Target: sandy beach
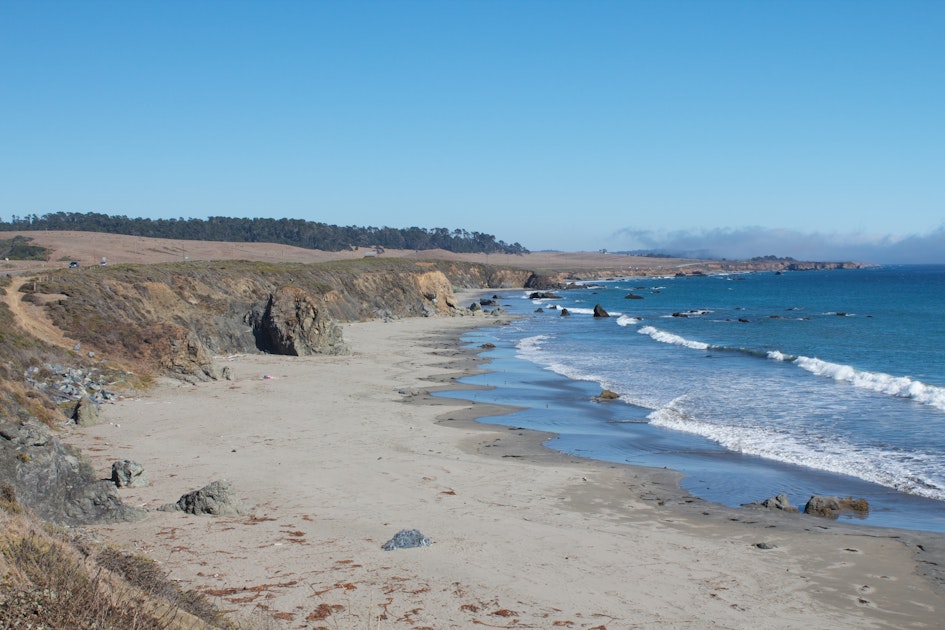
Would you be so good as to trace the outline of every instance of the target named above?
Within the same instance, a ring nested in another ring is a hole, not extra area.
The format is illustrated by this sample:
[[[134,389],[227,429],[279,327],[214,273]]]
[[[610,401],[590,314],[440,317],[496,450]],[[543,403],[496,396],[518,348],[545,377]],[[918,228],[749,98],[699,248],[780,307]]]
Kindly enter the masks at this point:
[[[541,447],[544,435],[475,422],[499,410],[452,399],[431,398],[428,392],[457,387],[452,380],[480,366],[474,352],[460,348],[457,340],[468,327],[494,323],[481,318],[428,318],[343,325],[353,356],[282,357],[250,354],[217,359],[232,370],[233,380],[193,385],[167,380],[145,393],[102,407],[103,425],[68,429],[65,439],[84,450],[105,478],[114,459],[133,459],[148,470],[150,486],[119,490],[126,502],[152,510],[142,521],[90,529],[97,538],[152,556],[185,586],[198,589],[238,616],[270,616],[277,628],[659,628],[939,627],[945,593],[922,567],[943,555],[941,535],[855,527],[809,517],[723,508],[688,497],[676,487],[674,472],[585,461]],[[246,516],[216,517],[157,511],[158,507],[218,479],[227,479],[250,510]],[[428,547],[383,551],[380,546],[402,529],[417,529],[434,542]]]

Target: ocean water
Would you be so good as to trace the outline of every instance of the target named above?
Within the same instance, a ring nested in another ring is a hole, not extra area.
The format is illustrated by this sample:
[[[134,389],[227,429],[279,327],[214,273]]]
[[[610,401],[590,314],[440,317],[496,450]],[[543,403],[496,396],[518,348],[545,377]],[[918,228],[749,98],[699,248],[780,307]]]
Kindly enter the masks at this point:
[[[532,300],[526,291],[500,292],[503,309],[522,316],[510,325],[473,331],[464,340],[471,345],[490,344],[488,372],[465,380],[491,389],[445,395],[524,407],[523,411],[487,421],[554,432],[550,447],[594,459],[676,469],[684,473],[683,487],[703,499],[734,506],[785,493],[800,509],[812,494],[865,497],[872,506],[865,524],[945,532],[945,266],[893,266],[851,270],[618,279],[556,293],[561,299]],[[604,387],[620,394],[620,399],[602,404],[593,399]],[[592,317],[597,303],[611,315],[607,318]]]

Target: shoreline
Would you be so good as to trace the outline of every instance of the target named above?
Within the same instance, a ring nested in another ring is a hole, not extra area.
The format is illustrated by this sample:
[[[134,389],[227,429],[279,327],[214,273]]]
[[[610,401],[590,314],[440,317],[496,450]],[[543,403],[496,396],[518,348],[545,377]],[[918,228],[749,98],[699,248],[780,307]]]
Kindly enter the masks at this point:
[[[461,347],[460,337],[471,328],[498,325],[502,320],[433,318],[343,325],[354,356],[296,358],[249,355],[231,360],[236,381],[192,386],[166,382],[143,397],[105,407],[103,426],[70,430],[67,439],[84,450],[104,477],[113,459],[136,459],[150,471],[151,486],[120,490],[127,502],[153,508],[224,475],[253,512],[245,517],[202,517],[152,511],[141,522],[88,528],[103,539],[152,556],[184,584],[214,596],[225,609],[276,615],[284,627],[336,627],[340,619],[364,624],[374,611],[385,615],[382,627],[651,627],[711,620],[723,627],[797,627],[801,625],[933,627],[945,602],[940,575],[932,574],[945,549],[941,535],[842,524],[718,506],[692,497],[678,486],[679,472],[580,459],[543,446],[549,435],[487,423],[489,418],[511,408],[432,396],[431,392],[473,388],[455,381],[481,368],[477,349]],[[404,528],[416,528],[434,540],[432,547],[383,552],[379,545]]]

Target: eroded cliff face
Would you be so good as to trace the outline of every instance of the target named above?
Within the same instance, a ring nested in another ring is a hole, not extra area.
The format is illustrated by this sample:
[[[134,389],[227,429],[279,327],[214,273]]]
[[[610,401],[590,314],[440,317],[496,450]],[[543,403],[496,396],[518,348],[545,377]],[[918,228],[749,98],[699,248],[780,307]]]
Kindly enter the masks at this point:
[[[24,285],[25,299],[43,304],[50,321],[86,349],[130,365],[194,380],[215,379],[212,355],[242,352],[265,352],[294,355],[347,353],[338,322],[372,319],[452,315],[467,310],[457,305],[452,287],[491,288],[523,285],[529,273],[474,264],[394,260],[368,260],[314,265],[276,265],[238,261],[140,266],[120,266],[59,272]]]
[[[267,353],[294,356],[307,356],[313,354],[341,355],[351,353],[343,339],[340,328],[325,312],[312,295],[298,286],[281,287],[272,293],[264,306],[257,304],[246,317],[247,323],[251,325],[257,348]]]
[[[53,377],[51,365],[90,364],[128,367],[194,381],[216,379],[213,355],[240,352],[266,352],[293,355],[348,353],[338,321],[469,314],[468,309],[457,306],[452,286],[485,288],[523,282],[487,266],[390,260],[311,265],[234,262],[105,267],[55,272],[11,285],[9,279],[0,288],[0,348],[6,356],[0,368],[0,499],[14,498],[44,519],[71,525],[139,518],[141,511],[122,504],[113,484],[100,480],[81,456],[67,447],[37,418],[38,413],[51,427],[61,422],[62,400],[52,398],[35,384]],[[37,316],[54,335],[40,336],[40,328],[24,325]]]

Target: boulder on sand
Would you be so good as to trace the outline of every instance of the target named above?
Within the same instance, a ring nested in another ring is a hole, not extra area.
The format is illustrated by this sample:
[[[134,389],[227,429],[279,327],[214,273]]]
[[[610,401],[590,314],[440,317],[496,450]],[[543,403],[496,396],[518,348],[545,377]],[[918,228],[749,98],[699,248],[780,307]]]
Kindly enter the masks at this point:
[[[73,413],[72,418],[76,425],[86,427],[100,424],[102,421],[99,415],[97,407],[90,397],[86,395],[79,399],[75,407]]]
[[[192,514],[229,515],[239,515],[246,514],[247,510],[241,501],[235,494],[229,481],[217,480],[198,490],[182,495],[176,503],[167,504],[157,509],[161,511],[181,511]]]
[[[131,460],[124,459],[119,461],[113,462],[111,470],[111,479],[117,487],[143,487],[148,485],[148,478],[143,466],[140,464]]]

